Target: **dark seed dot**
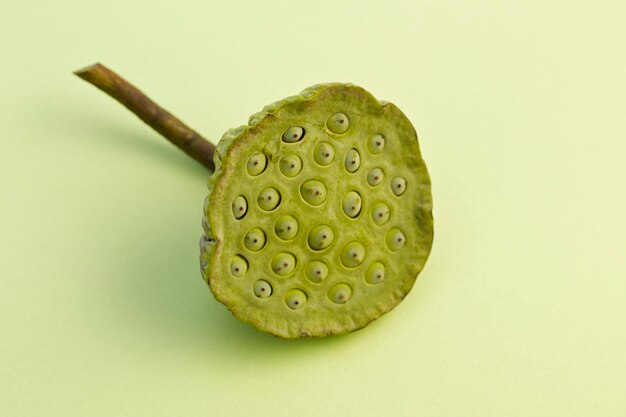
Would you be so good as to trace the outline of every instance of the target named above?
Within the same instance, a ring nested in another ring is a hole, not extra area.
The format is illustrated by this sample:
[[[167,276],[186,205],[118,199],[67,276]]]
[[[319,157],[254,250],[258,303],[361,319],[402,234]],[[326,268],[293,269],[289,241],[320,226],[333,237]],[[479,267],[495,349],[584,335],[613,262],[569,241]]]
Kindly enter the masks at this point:
[[[291,230],[293,228],[291,226],[287,226],[287,230]],[[282,232],[282,229],[281,230]]]
[[[295,301],[294,304],[297,305],[300,303],[297,301]]]
[[[380,178],[377,176],[375,176],[374,179],[377,180]]]
[[[352,162],[351,160],[351,164],[356,164],[356,162],[354,159]]]
[[[397,184],[397,188],[401,188],[402,185],[401,184]]]
[[[256,243],[257,243],[257,239],[254,239],[253,242]]]
[[[341,124],[345,123],[344,122],[344,119],[340,119],[339,122]]]
[[[381,142],[380,144],[380,141],[377,141],[376,144],[378,146],[380,146]]]
[[[288,267],[288,263],[284,263],[283,265],[284,267]]]
[[[255,166],[258,165],[258,161],[254,161],[254,164]]]
[[[243,211],[243,207],[241,207],[240,206],[239,211]]]
[[[293,168],[295,167],[295,164],[291,164],[290,167]]]
[[[325,157],[329,157],[330,155],[331,154],[327,153],[326,152]]]
[[[323,235],[322,238],[322,239],[326,239],[327,237],[327,235]]]
[[[261,290],[263,293],[266,289],[265,288],[261,288]]]
[[[239,268],[235,268],[235,272],[238,272],[239,270]]]

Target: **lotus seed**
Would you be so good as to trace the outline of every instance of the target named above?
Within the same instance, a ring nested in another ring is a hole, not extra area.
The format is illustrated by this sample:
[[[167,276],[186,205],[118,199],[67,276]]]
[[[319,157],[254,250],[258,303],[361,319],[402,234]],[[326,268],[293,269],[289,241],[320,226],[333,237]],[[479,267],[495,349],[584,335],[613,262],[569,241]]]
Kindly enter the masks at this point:
[[[298,289],[292,289],[286,293],[285,298],[285,302],[290,309],[295,310],[301,308],[306,304],[307,300],[307,296],[302,290]]]
[[[371,284],[375,284],[379,283],[383,281],[385,276],[385,267],[383,263],[379,262],[374,262],[367,270],[365,276],[366,282]]]
[[[277,189],[272,187],[268,187],[263,189],[259,195],[257,199],[260,208],[266,211],[270,211],[276,208],[280,202],[281,196]]]
[[[318,251],[326,248],[330,246],[334,239],[334,234],[332,229],[327,225],[318,225],[313,228],[310,232],[308,236],[308,243],[311,249]]]
[[[235,255],[232,260],[230,268],[233,276],[237,277],[241,277],[247,272],[248,268],[248,263],[244,257],[240,255]]]
[[[328,266],[322,261],[315,260],[310,262],[307,266],[306,273],[307,278],[311,281],[315,283],[319,283],[323,281],[328,275]]]
[[[376,186],[380,184],[383,180],[384,176],[384,171],[380,168],[373,168],[368,174],[367,181],[370,186]]]
[[[259,298],[265,298],[269,297],[272,293],[272,287],[267,281],[263,280],[259,280],[255,282],[253,290],[255,295]]]
[[[389,207],[383,203],[378,203],[372,206],[371,213],[371,217],[373,221],[376,225],[382,225],[388,221],[390,213]]]
[[[299,141],[303,139],[304,133],[304,129],[301,127],[296,126],[292,126],[285,131],[282,136],[282,140],[285,142],[290,143],[294,143]]]
[[[248,207],[247,202],[247,201],[244,196],[240,195],[236,197],[235,198],[231,206],[233,214],[236,219],[240,219],[246,215]]]
[[[280,160],[279,164],[279,168],[282,174],[290,178],[292,178],[298,175],[302,169],[302,162],[301,158],[296,155],[287,155]]]
[[[280,217],[275,224],[275,232],[278,237],[283,240],[290,240],[294,238],[297,234],[299,227],[297,220],[293,216],[289,215],[285,215]]]
[[[355,191],[350,191],[343,197],[342,207],[344,212],[348,217],[353,218],[357,217],[361,210],[362,202],[361,197],[359,193]]]
[[[400,177],[396,177],[391,181],[390,186],[392,191],[396,196],[400,196],[401,195],[405,192],[406,188],[406,181],[404,178]]]
[[[371,153],[376,154],[382,152],[385,146],[385,139],[382,135],[378,134],[371,136],[368,141],[368,149]]]
[[[354,173],[359,169],[360,165],[360,156],[359,152],[355,149],[351,149],[347,154],[344,162],[344,166],[346,170],[350,173]]]
[[[336,113],[328,118],[327,123],[327,128],[332,132],[338,134],[342,134],[346,132],[349,128],[350,122],[349,124],[349,119],[346,114],[340,113]]]
[[[400,229],[396,228],[392,228],[387,232],[386,239],[387,246],[393,251],[397,251],[404,246],[406,241],[406,237]]]
[[[365,255],[365,248],[361,243],[357,242],[349,242],[343,247],[340,258],[343,265],[347,267],[355,267],[362,263],[364,259]]]
[[[332,163],[334,159],[335,153],[333,146],[325,142],[320,142],[316,147],[314,151],[314,159],[319,165],[326,166]]]
[[[272,261],[272,268],[273,272],[280,276],[284,276],[288,275],[293,272],[296,266],[296,259],[294,255],[290,253],[284,252],[286,253],[280,253],[275,256]]]
[[[255,153],[249,158],[247,165],[247,169],[248,173],[252,176],[256,176],[262,173],[266,169],[267,163],[267,158],[265,154],[259,153]]]
[[[325,201],[326,197],[326,188],[322,182],[317,180],[308,180],[302,184],[300,191],[302,196],[305,201],[312,205],[317,206],[321,204]]]
[[[245,235],[244,242],[245,247],[251,251],[255,252],[261,250],[265,246],[266,240],[266,236],[264,232],[259,228],[254,228]]]
[[[328,297],[333,303],[340,304],[344,304],[348,302],[352,295],[352,291],[351,287],[344,283],[339,283],[334,286],[330,289],[328,293]]]

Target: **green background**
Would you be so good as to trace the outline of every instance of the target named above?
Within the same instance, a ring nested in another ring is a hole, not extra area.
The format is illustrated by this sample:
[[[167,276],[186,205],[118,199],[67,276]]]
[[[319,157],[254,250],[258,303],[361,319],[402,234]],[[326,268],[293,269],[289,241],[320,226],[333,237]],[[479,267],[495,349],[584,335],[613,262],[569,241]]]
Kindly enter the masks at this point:
[[[4,1],[0,15],[0,410],[2,416],[543,416],[626,416],[626,54],[625,3],[621,1],[405,1],[230,2],[84,1]],[[110,66],[206,136],[216,139],[265,105],[318,82],[349,81],[369,89],[377,98],[395,102],[415,124],[433,183],[435,238],[432,254],[413,291],[393,312],[353,335],[319,340],[283,341],[258,332],[233,318],[212,296],[199,274],[198,243],[207,172],[152,132],[118,104],[70,73],[97,60]]]

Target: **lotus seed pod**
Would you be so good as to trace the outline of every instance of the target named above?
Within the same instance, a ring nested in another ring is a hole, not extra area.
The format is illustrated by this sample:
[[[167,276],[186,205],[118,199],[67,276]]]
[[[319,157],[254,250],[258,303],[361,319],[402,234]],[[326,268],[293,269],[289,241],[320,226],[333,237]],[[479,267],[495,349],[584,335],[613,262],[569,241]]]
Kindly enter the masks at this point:
[[[386,204],[382,203],[378,203],[374,205],[373,204],[371,212],[371,217],[374,223],[379,226],[384,224],[388,221],[390,214],[389,208]]]
[[[266,211],[270,211],[275,209],[281,201],[281,197],[279,192],[273,187],[267,187],[260,192],[257,201],[260,208]]]
[[[319,165],[323,166],[327,166],[331,164],[334,159],[335,152],[333,147],[329,143],[321,142],[316,147],[314,153],[314,159]]]
[[[332,243],[334,239],[334,234],[332,229],[327,225],[318,225],[313,228],[310,232],[308,236],[308,244],[311,249],[315,251],[319,251],[328,248]]]
[[[369,151],[374,154],[377,154],[382,152],[385,146],[385,139],[382,135],[378,134],[374,135],[369,138],[367,146]]]
[[[334,286],[330,289],[328,293],[328,297],[333,303],[338,304],[343,304],[347,303],[350,299],[352,295],[352,289],[346,283],[341,283]]]
[[[406,189],[406,181],[404,178],[400,177],[396,177],[391,181],[390,185],[392,192],[397,196],[399,196],[403,194]]]
[[[349,267],[356,267],[363,262],[365,255],[365,248],[361,243],[357,242],[350,242],[344,246],[341,253],[341,262],[344,266]]]
[[[294,239],[298,232],[299,227],[297,220],[293,216],[289,215],[285,215],[278,219],[275,225],[275,232],[278,237],[283,240],[290,240]]]
[[[346,132],[349,128],[350,124],[349,119],[347,115],[342,113],[336,113],[328,118],[327,123],[327,128],[332,132],[338,134],[342,134]]]
[[[296,259],[294,255],[290,253],[280,253],[275,256],[272,261],[272,269],[274,273],[280,276],[285,276],[291,274],[294,270],[296,266]]]
[[[387,246],[393,251],[397,251],[405,245],[406,241],[406,237],[400,229],[396,228],[392,228],[387,232],[386,239]]]
[[[345,168],[349,173],[353,173],[357,171],[360,167],[360,156],[359,152],[355,149],[350,149],[347,154],[344,163]]]
[[[306,304],[307,300],[307,296],[302,290],[298,289],[292,289],[286,293],[285,298],[285,302],[290,309],[295,310],[301,308]]]
[[[266,236],[264,232],[259,228],[254,228],[245,235],[244,242],[245,247],[251,251],[256,252],[260,250],[265,246],[266,240]]]
[[[337,335],[357,330],[394,308],[409,292],[427,260],[433,240],[432,200],[429,175],[421,155],[415,130],[405,115],[394,104],[378,101],[364,89],[348,84],[326,84],[312,87],[297,95],[270,105],[251,117],[248,125],[226,131],[217,147],[214,158],[216,170],[209,180],[209,193],[203,212],[203,236],[200,243],[202,273],[214,294],[235,316],[261,330],[283,338]]]
[[[314,206],[318,206],[326,200],[327,192],[325,185],[321,181],[315,180],[307,180],[301,187],[301,194],[303,199],[310,204]]]
[[[367,269],[365,277],[366,281],[371,284],[377,284],[383,281],[385,276],[385,267],[383,263],[379,262],[375,262]]]
[[[301,127],[295,126],[291,126],[293,127],[290,127],[283,133],[282,138],[283,141],[289,143],[294,143],[299,141],[303,139],[304,133],[304,129]]]
[[[316,283],[321,283],[328,275],[329,270],[327,265],[322,261],[313,260],[309,263],[306,270],[306,275],[309,280]]]
[[[302,168],[302,162],[301,158],[296,155],[287,155],[281,159],[279,164],[279,168],[283,175],[287,177],[292,178],[296,176],[301,172]]]
[[[267,298],[271,296],[273,291],[272,287],[267,281],[263,280],[260,280],[256,281],[253,287],[253,291],[255,296],[259,298]]]
[[[248,161],[247,168],[248,173],[252,176],[257,176],[264,172],[267,165],[267,158],[264,154],[260,153],[254,153]]]
[[[232,260],[231,265],[231,272],[233,276],[237,277],[241,277],[247,272],[248,268],[248,263],[244,257],[240,255],[235,255]]]
[[[246,215],[247,211],[248,208],[246,198],[240,195],[234,198],[232,205],[232,210],[233,214],[236,219],[240,219]]]
[[[359,193],[355,191],[349,191],[344,197],[342,204],[343,210],[346,215],[351,218],[357,217],[361,210],[362,201]]]
[[[367,181],[370,186],[376,186],[380,184],[383,180],[384,176],[384,171],[380,168],[373,168],[368,174]]]

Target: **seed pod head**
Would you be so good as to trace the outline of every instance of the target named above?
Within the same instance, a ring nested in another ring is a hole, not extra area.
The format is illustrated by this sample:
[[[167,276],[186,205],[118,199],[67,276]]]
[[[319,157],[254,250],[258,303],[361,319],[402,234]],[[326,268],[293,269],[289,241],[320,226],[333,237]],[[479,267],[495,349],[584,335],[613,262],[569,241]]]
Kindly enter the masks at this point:
[[[357,330],[395,307],[409,292],[428,257],[432,243],[433,227],[430,181],[413,126],[394,104],[379,102],[363,89],[347,84],[328,84],[311,87],[298,95],[270,105],[251,117],[248,125],[226,131],[215,152],[216,171],[209,180],[209,195],[204,206],[203,235],[201,239],[201,266],[203,275],[217,299],[237,317],[263,331],[286,338],[340,334]]]

